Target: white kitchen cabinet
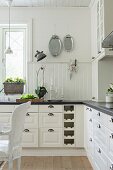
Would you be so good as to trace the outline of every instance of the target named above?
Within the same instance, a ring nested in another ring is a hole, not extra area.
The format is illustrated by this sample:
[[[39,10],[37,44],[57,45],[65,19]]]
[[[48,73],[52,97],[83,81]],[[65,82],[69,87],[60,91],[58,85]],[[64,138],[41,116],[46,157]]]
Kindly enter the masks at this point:
[[[95,143],[94,152],[94,160],[95,162],[98,166],[100,170],[107,170],[108,166],[108,159],[104,152],[103,151],[98,144]]]
[[[98,57],[100,59],[104,57],[105,56],[113,56],[112,52],[107,49],[102,48],[102,42],[105,37],[112,32],[113,27],[113,23],[111,22],[113,17],[113,1],[111,0],[95,0],[93,5],[91,9],[91,23],[92,45],[92,59],[94,59]]]
[[[38,147],[38,129],[27,128],[29,129],[24,129],[22,139],[22,146],[25,147],[30,147],[35,148],[33,147]]]
[[[1,111],[0,116],[0,124],[2,124],[6,125],[11,123],[11,113],[2,113]]]
[[[113,117],[99,111],[91,108],[87,106],[85,106],[84,109],[84,129],[85,149],[87,153],[87,155],[92,165],[94,170],[113,170]]]
[[[39,131],[39,146],[42,147],[61,147],[63,146],[62,141],[62,136],[63,138],[62,132],[62,128],[40,128]]]
[[[25,128],[36,128],[34,129],[38,128],[38,113],[32,113],[34,112],[30,113],[27,113],[25,119],[24,129]]]
[[[55,112],[59,112],[57,113],[62,112],[63,108],[62,110],[62,105],[56,105],[50,104],[48,105],[39,105],[39,113],[43,113],[41,112],[46,113],[46,112],[48,113]]]
[[[14,111],[14,105],[0,105],[0,113],[4,113],[2,112],[6,113],[10,113]]]
[[[90,161],[91,161],[91,163],[93,162],[94,152],[94,146],[93,131],[93,109],[89,107],[85,106],[84,109],[84,147],[86,151]]]
[[[55,127],[54,128],[56,127],[57,128],[62,128],[63,126],[63,117],[62,119],[63,115],[62,113],[56,113],[52,112],[54,113],[39,113],[39,127],[49,128],[53,127],[51,128]]]

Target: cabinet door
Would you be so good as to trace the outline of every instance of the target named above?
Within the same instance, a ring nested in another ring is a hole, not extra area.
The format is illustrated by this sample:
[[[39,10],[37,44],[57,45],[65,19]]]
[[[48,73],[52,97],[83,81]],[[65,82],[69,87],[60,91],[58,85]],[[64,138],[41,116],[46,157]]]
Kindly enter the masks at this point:
[[[63,116],[62,113],[40,113],[39,116],[39,127],[47,128],[45,127],[49,128],[54,127],[54,128],[58,128],[62,127],[63,122],[62,117]]]
[[[111,160],[113,160],[113,131],[108,130],[107,133],[108,145],[107,146],[108,150],[108,154]]]
[[[38,113],[27,113],[25,119],[25,120],[24,128],[28,128],[26,127],[31,128],[38,128]]]
[[[95,143],[94,156],[95,162],[99,168],[101,170],[107,170],[108,164],[108,159],[104,152],[103,151],[100,147],[101,146],[99,146],[96,144]]]
[[[95,101],[99,100],[98,99],[98,61],[96,60],[92,62],[92,99]]]
[[[24,129],[22,139],[22,146],[25,147],[38,147],[38,129],[32,129],[28,128],[30,129]]]
[[[45,128],[40,128],[39,131],[39,146],[42,147],[62,147],[62,137],[63,139],[62,133],[62,129],[58,128],[49,129]]]
[[[100,123],[96,121],[94,121],[94,139],[101,147],[106,153],[107,149],[107,130],[105,126],[104,126]]]
[[[11,123],[11,115],[13,114],[9,113],[0,113],[0,124],[2,124],[6,125]]]

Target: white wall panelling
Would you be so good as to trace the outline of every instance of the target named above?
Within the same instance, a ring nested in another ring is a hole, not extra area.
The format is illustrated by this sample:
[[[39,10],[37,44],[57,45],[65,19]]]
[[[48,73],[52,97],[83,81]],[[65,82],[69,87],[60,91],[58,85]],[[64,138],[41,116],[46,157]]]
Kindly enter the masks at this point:
[[[30,63],[28,64],[29,70],[29,92],[34,93],[34,89],[36,88],[36,70],[38,70],[41,66],[45,66],[45,85],[48,91],[48,94],[46,95],[46,99],[50,99],[50,92],[51,78],[53,81],[53,86],[58,92],[58,98],[62,96],[61,95],[63,90],[64,98],[64,99],[77,100],[86,100],[91,99],[91,64],[89,63],[78,63],[78,72],[73,73],[73,76],[71,80],[70,81],[68,67],[68,63],[41,63],[43,64],[35,63]],[[41,85],[41,81],[42,77],[40,73],[39,78],[39,85]]]

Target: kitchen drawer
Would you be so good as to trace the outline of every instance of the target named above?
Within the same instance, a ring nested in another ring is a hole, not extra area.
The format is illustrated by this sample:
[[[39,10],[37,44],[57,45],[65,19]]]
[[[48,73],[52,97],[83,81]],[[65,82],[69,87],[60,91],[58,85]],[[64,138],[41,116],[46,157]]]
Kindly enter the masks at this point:
[[[107,120],[108,128],[113,131],[113,116],[109,116],[108,114]]]
[[[49,104],[51,105],[39,105],[39,113],[42,112],[46,113],[47,111],[48,113],[51,112],[49,113],[54,112],[62,112],[62,110],[63,112],[62,105],[55,105]]]
[[[92,160],[94,156],[94,140],[92,136],[88,136],[88,147],[87,145],[88,149],[87,147],[88,150],[87,150],[89,153]]]
[[[109,158],[108,160],[108,170],[113,170],[113,160],[112,162]]]
[[[100,170],[107,170],[108,166],[108,159],[104,152],[103,151],[100,147],[100,146],[95,143],[94,154],[94,159],[97,166],[97,168],[98,166]]]
[[[38,105],[31,105],[29,109],[28,108],[28,112],[38,112]]]
[[[108,126],[107,123],[107,115],[99,111],[96,110],[92,110],[94,111],[94,119],[98,121],[103,124],[103,125]]]
[[[109,158],[112,160],[113,160],[113,131],[107,130],[107,134],[108,146],[107,144],[108,152],[107,150]]]
[[[31,112],[35,113],[38,113],[38,105],[31,105],[29,109],[27,110],[28,114],[29,112],[33,113]],[[15,108],[19,106],[17,105],[15,105]]]
[[[94,139],[99,145],[100,143],[101,148],[105,151],[107,151],[107,133],[106,135],[107,131],[106,127],[101,124],[100,122],[94,121]]]
[[[53,128],[53,127],[56,128],[54,127],[58,128],[62,127],[63,122],[62,118],[63,120],[62,116],[63,118],[63,114],[61,113],[39,113],[39,127],[43,127],[47,128],[45,127],[50,128],[48,127]]]
[[[34,129],[30,128],[32,129],[28,128],[30,129],[24,129],[22,139],[22,146],[25,147],[38,147],[38,129]]]
[[[42,147],[62,147],[63,143],[62,145],[62,128],[55,128],[51,129],[47,128],[40,128],[39,131],[39,146]]]
[[[13,112],[14,110],[14,105],[0,105],[0,113],[7,112]]]
[[[38,128],[38,113],[27,113],[25,119],[24,129],[25,128]]]
[[[11,119],[12,113],[0,113],[0,124],[10,124],[11,123]]]

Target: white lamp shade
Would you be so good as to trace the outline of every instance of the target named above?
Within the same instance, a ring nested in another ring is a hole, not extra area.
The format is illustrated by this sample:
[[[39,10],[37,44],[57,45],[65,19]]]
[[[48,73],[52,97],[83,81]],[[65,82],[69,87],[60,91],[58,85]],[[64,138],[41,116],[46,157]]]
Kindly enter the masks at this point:
[[[13,54],[13,52],[11,48],[9,47],[5,50],[5,54]]]

